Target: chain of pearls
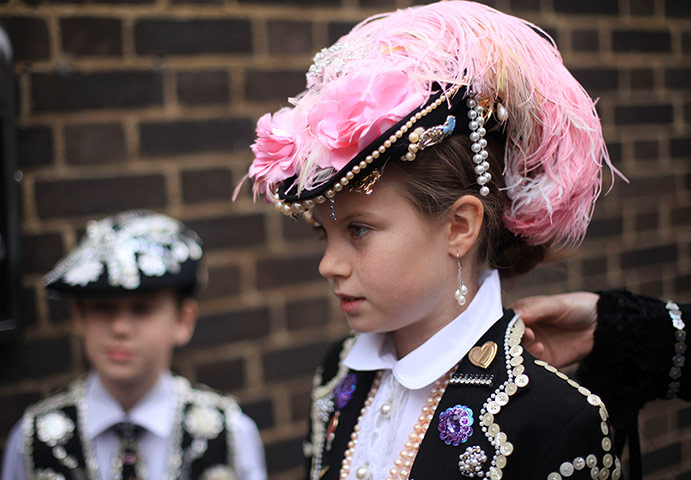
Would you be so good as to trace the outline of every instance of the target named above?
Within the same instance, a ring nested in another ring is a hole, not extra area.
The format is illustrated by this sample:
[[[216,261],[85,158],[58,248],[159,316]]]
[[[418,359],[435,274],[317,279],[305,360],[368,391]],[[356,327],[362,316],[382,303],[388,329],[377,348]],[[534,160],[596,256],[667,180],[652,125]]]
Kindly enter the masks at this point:
[[[407,480],[421,443],[434,417],[435,412],[446,389],[451,375],[456,370],[457,364],[442,377],[433,383],[432,387],[415,425],[398,457],[394,461],[394,465],[389,471],[386,480]],[[351,469],[351,465],[359,434],[359,424],[372,404],[379,388],[382,372],[378,372],[353,431],[341,466],[339,478],[343,480],[347,479]],[[359,480],[368,480],[373,478],[367,464],[355,470],[355,477]]]
[[[317,204],[321,204],[332,198],[352,181],[356,175],[366,168],[388,150],[392,145],[400,140],[407,133],[412,130],[414,125],[421,119],[426,116],[456,94],[460,87],[456,85],[449,88],[447,92],[443,93],[434,101],[410,117],[405,123],[390,136],[378,147],[336,181],[331,188],[327,189],[324,194],[311,199],[289,203],[282,200],[276,191],[273,199],[276,210],[287,216],[301,214],[311,209]]]

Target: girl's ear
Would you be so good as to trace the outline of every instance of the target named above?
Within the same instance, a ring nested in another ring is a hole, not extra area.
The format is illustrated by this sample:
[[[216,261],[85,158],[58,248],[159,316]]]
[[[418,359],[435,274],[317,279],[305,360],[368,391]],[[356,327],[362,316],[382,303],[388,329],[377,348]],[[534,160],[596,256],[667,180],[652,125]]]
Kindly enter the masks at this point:
[[[450,210],[447,219],[449,249],[449,253],[455,257],[462,257],[471,249],[476,242],[481,232],[483,222],[484,210],[483,203],[476,197],[472,195],[464,195],[455,202]]]

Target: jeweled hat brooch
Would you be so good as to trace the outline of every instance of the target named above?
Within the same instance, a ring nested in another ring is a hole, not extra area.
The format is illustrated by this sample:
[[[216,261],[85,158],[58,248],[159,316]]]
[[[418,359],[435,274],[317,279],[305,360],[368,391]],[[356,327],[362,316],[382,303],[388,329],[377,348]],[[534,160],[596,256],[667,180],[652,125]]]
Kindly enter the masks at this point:
[[[206,279],[206,270],[201,262],[202,252],[201,241],[197,234],[177,220],[165,215],[146,210],[134,210],[124,212],[88,223],[85,235],[74,249],[43,277],[43,282],[49,290],[75,296],[89,296],[112,295],[170,289],[192,291]]]
[[[591,217],[593,205],[601,190],[601,175],[603,163],[611,167],[594,102],[566,68],[552,39],[537,26],[478,3],[466,1],[447,1],[374,16],[364,21],[330,47],[318,53],[308,71],[306,89],[296,97],[289,99],[291,105],[261,117],[257,124],[257,137],[251,148],[255,156],[247,176],[252,179],[255,198],[262,194],[286,215],[308,214],[316,204],[331,201],[343,189],[370,192],[389,161],[415,161],[419,152],[444,141],[451,135],[468,135],[472,146],[468,156],[474,163],[477,195],[486,196],[502,187],[510,199],[504,215],[506,228],[533,244],[576,244],[582,239]],[[500,132],[505,143],[505,159],[490,159],[487,154],[485,134],[492,129]],[[488,171],[490,161],[502,162],[503,179],[493,179]]]

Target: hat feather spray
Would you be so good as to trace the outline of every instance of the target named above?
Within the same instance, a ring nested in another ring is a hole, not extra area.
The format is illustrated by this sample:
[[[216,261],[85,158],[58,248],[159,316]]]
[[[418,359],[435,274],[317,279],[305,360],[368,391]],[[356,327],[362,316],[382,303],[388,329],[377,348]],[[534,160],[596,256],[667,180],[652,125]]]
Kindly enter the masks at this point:
[[[252,147],[255,157],[248,174],[254,181],[253,193],[278,202],[277,187],[297,195],[327,182],[355,156],[412,111],[426,104],[440,87],[446,92],[465,85],[465,95],[485,100],[505,138],[504,179],[510,204],[504,214],[507,228],[530,243],[572,247],[582,240],[592,215],[594,202],[601,192],[603,164],[616,174],[608,155],[594,101],[567,70],[552,39],[536,25],[475,2],[447,1],[374,16],[357,25],[333,46],[318,53],[307,75],[307,90],[290,100],[291,106],[261,117],[257,125],[257,138]]]

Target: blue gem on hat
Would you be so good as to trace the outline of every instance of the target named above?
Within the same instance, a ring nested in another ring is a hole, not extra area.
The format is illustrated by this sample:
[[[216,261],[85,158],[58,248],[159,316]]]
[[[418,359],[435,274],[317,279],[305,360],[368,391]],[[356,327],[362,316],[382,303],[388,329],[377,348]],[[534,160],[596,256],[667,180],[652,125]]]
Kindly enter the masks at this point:
[[[333,391],[334,401],[336,408],[340,410],[340,409],[344,408],[351,399],[356,389],[357,385],[356,378],[357,380],[356,374],[352,373],[347,375]]]
[[[459,404],[448,408],[440,414],[438,429],[440,433],[440,438],[448,445],[458,446],[460,444],[466,442],[473,433],[472,425],[474,421],[472,411],[469,407]]]

